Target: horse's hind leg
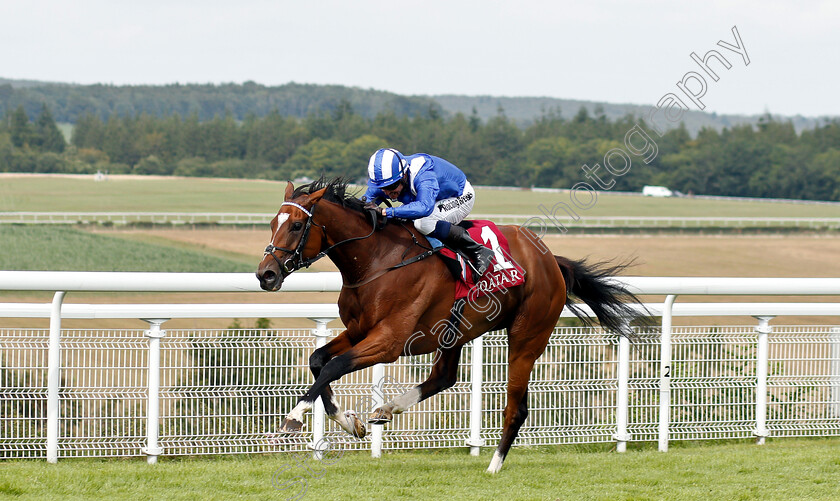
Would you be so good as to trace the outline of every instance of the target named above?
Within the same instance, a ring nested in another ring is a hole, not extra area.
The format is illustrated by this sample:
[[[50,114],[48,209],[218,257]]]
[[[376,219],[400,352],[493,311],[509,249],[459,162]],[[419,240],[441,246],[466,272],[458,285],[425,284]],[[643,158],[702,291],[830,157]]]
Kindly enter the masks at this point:
[[[487,471],[489,473],[498,473],[522,425],[528,416],[527,399],[527,391],[530,375],[536,360],[543,352],[554,327],[541,330],[534,337],[528,337],[528,329],[513,327],[509,330],[509,367],[507,397],[507,403],[504,412],[503,433]]]
[[[447,350],[442,350],[427,379],[422,383],[384,405],[376,409],[372,412],[368,422],[374,424],[384,424],[390,422],[394,414],[400,414],[412,406],[440,392],[453,386],[457,380],[457,372],[461,349],[461,345]]]

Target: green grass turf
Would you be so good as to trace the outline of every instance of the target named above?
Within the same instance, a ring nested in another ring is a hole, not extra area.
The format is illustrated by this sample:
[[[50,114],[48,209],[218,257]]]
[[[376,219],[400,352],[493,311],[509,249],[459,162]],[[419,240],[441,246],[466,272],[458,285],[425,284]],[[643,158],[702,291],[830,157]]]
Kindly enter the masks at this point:
[[[143,242],[126,240],[105,235],[98,235],[62,226],[34,226],[0,225],[0,269],[7,270],[96,271],[146,271],[169,272],[252,272],[255,265],[210,255],[203,252]]]
[[[0,176],[0,211],[139,212],[239,212],[274,213],[282,201],[285,183],[264,181],[193,178],[150,178],[139,176],[124,178],[113,177],[104,182],[94,182],[92,176],[66,177],[16,177]],[[743,201],[719,201],[690,198],[652,198],[601,194],[589,210],[574,209],[581,216],[695,216],[788,217],[840,217],[840,205],[821,205]],[[550,211],[558,202],[573,206],[568,193],[552,193],[517,190],[495,190],[479,189],[474,214],[540,214],[540,204]],[[561,210],[556,212],[564,221],[568,216]],[[582,195],[580,203],[589,203]]]
[[[33,460],[11,460],[0,463],[0,498],[24,500],[65,499],[165,499],[169,500],[220,499],[337,499],[348,500],[394,499],[615,500],[751,500],[836,499],[840,490],[840,439],[781,440],[762,446],[746,443],[708,444],[673,447],[665,454],[647,447],[622,454],[606,452],[603,447],[550,447],[513,449],[499,475],[484,473],[493,452],[487,448],[479,457],[471,457],[463,450],[421,451],[387,453],[375,460],[366,453],[348,453],[330,459],[333,464],[323,465],[310,459],[298,463],[293,456],[283,454],[247,457],[161,459],[158,465],[147,465],[142,459],[122,460],[61,460],[55,465]]]

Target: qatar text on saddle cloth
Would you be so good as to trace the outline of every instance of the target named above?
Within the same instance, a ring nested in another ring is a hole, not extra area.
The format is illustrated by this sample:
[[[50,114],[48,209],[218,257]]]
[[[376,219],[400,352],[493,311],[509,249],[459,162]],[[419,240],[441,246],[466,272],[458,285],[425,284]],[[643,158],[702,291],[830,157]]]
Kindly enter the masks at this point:
[[[459,262],[461,266],[460,280],[456,280],[455,291],[455,299],[467,298],[471,300],[502,289],[517,286],[524,283],[524,270],[511,258],[509,245],[507,240],[492,221],[484,220],[470,220],[471,226],[466,228],[473,240],[486,246],[496,253],[496,258],[490,269],[475,283],[463,258],[447,248],[440,249],[441,254]]]

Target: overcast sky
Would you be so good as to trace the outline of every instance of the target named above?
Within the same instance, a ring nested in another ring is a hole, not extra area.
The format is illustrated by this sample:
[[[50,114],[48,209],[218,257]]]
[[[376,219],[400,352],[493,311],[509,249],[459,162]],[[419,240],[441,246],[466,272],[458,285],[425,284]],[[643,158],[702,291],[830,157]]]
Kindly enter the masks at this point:
[[[755,114],[765,112],[804,116],[840,115],[840,1],[805,0],[791,1],[757,0],[695,1],[653,0],[502,1],[428,0],[424,1],[146,0],[93,0],[74,2],[51,0],[0,1],[0,77],[82,83],[141,84],[242,82],[252,80],[269,86],[291,82],[348,85],[407,94],[454,94],[508,96],[540,96],[652,105],[672,91],[689,105],[697,109],[676,87],[687,72],[697,71],[708,84],[702,99],[706,111]],[[710,62],[720,79],[716,83],[689,57],[693,51],[701,57],[714,48],[732,65],[728,70],[714,60]],[[750,65],[737,53],[717,45],[718,40],[735,45],[732,27],[737,26]],[[700,82],[690,81],[688,87],[699,93]]]

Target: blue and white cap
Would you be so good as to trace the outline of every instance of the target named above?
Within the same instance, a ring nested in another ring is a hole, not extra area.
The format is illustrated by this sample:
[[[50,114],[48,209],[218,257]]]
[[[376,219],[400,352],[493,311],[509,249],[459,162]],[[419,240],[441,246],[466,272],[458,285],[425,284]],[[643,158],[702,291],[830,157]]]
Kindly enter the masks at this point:
[[[405,160],[401,153],[393,149],[379,149],[370,158],[368,169],[369,184],[374,187],[381,188],[394,184],[402,178],[404,172]]]

